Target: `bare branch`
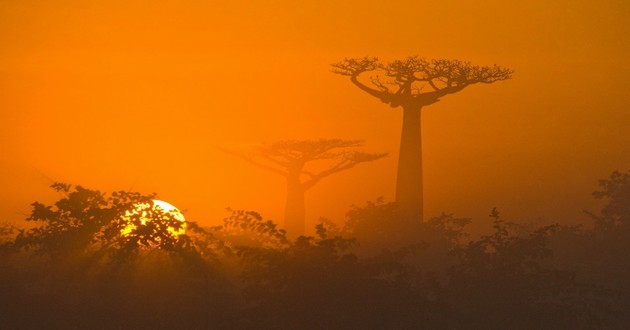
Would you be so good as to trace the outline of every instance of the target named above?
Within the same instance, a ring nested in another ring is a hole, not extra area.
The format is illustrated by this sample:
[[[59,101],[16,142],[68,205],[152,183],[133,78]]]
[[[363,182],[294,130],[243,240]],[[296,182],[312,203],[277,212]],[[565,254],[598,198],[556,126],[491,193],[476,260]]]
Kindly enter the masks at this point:
[[[447,87],[468,85],[478,83],[490,83],[502,80],[510,79],[513,72],[513,70],[500,67],[496,65],[490,66],[481,66],[473,65],[469,62],[464,62],[457,60],[434,59],[425,69],[424,74],[426,81],[430,81],[436,79],[445,83]]]
[[[270,162],[282,167],[286,167],[289,163],[291,161],[286,159],[289,157],[285,157],[281,155],[275,155],[263,152],[259,152],[260,156],[264,158]],[[286,160],[281,160],[276,158],[276,157],[280,157],[285,159]]]
[[[289,174],[288,173],[277,168],[256,161],[251,157],[242,152],[238,152],[223,148],[219,147],[218,149],[230,155],[237,157],[246,161],[247,162],[260,168],[262,168],[272,172],[283,176],[287,176]]]
[[[377,75],[372,77],[371,76],[371,81],[380,91],[385,92],[390,92],[390,90],[384,83],[380,81],[380,77]]]
[[[300,183],[304,189],[308,189],[325,177],[337,172],[352,168],[358,164],[375,160],[383,157],[388,154],[373,154],[356,151],[350,149],[362,146],[365,142],[361,140],[320,139],[318,140],[288,140],[278,141],[268,145],[259,146],[255,150],[257,157],[277,166],[272,166],[256,160],[252,157],[243,153],[220,148],[220,150],[240,158],[254,165],[284,176],[288,178],[297,174],[298,178],[302,174],[308,177],[306,181]],[[318,160],[324,160],[337,161],[324,171],[317,173],[303,169],[306,164]]]
[[[371,58],[366,56],[362,58],[346,58],[342,61],[332,64],[332,72],[338,74],[346,76],[355,76],[355,77],[364,72],[377,70],[380,66],[379,60],[375,57]]]
[[[427,61],[415,55],[402,60],[396,60],[391,62],[385,66],[385,70],[387,75],[396,79],[396,81],[411,84],[419,79],[414,75],[418,72],[422,72],[427,65]]]
[[[417,95],[421,94],[422,89],[423,91],[424,86],[416,86],[414,85],[410,88],[412,88],[412,93],[413,95]]]
[[[317,174],[311,175],[311,179],[310,179],[302,184],[303,188],[306,190],[312,187],[322,179],[333,174],[352,168],[357,165],[361,163],[373,161],[384,157],[388,155],[387,153],[367,153],[356,151],[349,151],[343,154],[343,158],[337,163],[329,168]]]
[[[442,90],[440,89],[442,88],[438,88],[435,84],[432,79],[428,79],[427,81],[428,83],[431,87],[432,88],[436,91]]]
[[[364,141],[360,140],[323,139],[319,140],[302,140],[298,141],[292,140],[285,140],[274,142],[271,146],[258,147],[258,152],[269,157],[281,157],[285,159],[287,163],[280,164],[287,167],[289,163],[300,161],[303,162],[320,159],[329,159],[338,157],[338,153],[333,150],[338,149],[363,146]]]
[[[352,83],[365,92],[379,99],[383,102],[387,103],[388,101],[389,89],[382,89],[387,86],[374,84],[377,88],[373,88],[363,83],[358,79],[359,75],[365,72],[373,71],[383,69],[383,65],[379,62],[378,58],[371,58],[366,56],[362,58],[347,58],[342,61],[332,64],[332,72],[338,74],[345,76],[349,76]]]

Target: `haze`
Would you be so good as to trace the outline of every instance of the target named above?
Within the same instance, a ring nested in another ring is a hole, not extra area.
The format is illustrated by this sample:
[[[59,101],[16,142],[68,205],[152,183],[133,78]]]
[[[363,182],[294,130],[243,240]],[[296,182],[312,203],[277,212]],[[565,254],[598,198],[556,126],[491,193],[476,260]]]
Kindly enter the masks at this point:
[[[105,191],[122,190],[153,192],[185,212],[186,218],[208,226],[218,224],[226,215],[225,208],[256,210],[271,219],[282,219],[285,185],[280,179],[220,151],[218,147],[244,149],[260,143],[286,139],[342,138],[366,140],[365,151],[389,152],[391,156],[343,173],[322,183],[307,194],[307,223],[314,224],[320,216],[341,220],[348,207],[381,197],[393,200],[402,113],[368,97],[344,79],[330,72],[330,64],[347,57],[376,56],[387,61],[416,54],[429,58],[454,58],[484,65],[498,64],[515,70],[514,79],[489,86],[473,86],[426,109],[423,116],[425,216],[432,217],[443,211],[484,221],[491,208],[498,207],[507,218],[520,220],[581,221],[582,210],[595,208],[591,192],[597,188],[597,180],[629,167],[630,120],[628,84],[630,49],[630,4],[624,1],[466,1],[219,1],[162,1],[155,5],[142,1],[21,1],[0,3],[0,167],[0,218],[9,221],[23,220],[31,202],[55,198],[47,188],[51,180],[81,185]]]

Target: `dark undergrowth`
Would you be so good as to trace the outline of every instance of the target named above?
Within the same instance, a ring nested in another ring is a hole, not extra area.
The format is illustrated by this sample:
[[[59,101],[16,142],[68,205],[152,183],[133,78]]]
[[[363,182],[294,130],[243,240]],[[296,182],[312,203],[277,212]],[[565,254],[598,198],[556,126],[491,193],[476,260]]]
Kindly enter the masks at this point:
[[[252,211],[231,211],[221,227],[204,228],[188,221],[186,234],[175,237],[165,228],[182,226],[170,213],[150,214],[154,221],[138,226],[126,236],[119,233],[128,223],[120,219],[138,203],[150,202],[154,196],[127,192],[103,193],[78,186],[52,185],[63,197],[52,205],[34,202],[28,230],[4,223],[0,229],[0,329],[78,328],[153,329],[223,328],[241,329],[627,329],[630,325],[630,257],[630,174],[616,172],[602,182],[594,197],[607,200],[603,210],[592,214],[593,228],[563,225],[527,226],[504,220],[496,209],[489,213],[494,231],[478,238],[471,238],[465,229],[470,220],[444,214],[422,223],[406,219],[394,203],[376,201],[350,210],[343,225],[324,220],[316,226],[316,236],[290,239],[281,228]]]

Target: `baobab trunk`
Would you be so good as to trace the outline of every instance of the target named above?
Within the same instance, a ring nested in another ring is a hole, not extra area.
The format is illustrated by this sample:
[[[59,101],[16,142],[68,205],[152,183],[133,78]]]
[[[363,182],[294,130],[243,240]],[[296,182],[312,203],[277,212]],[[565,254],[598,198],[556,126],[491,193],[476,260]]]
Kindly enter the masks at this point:
[[[396,191],[396,201],[400,206],[405,215],[422,221],[423,217],[423,186],[422,153],[421,126],[421,108],[417,107],[403,107],[403,124],[399,155]]]
[[[299,176],[292,175],[287,177],[287,196],[285,210],[285,229],[289,237],[297,237],[305,234],[305,192],[299,180]]]
[[[336,173],[350,169],[359,164],[376,160],[386,156],[387,154],[366,153],[350,149],[362,146],[364,141],[358,140],[322,139],[316,141],[308,140],[295,141],[293,140],[276,142],[270,145],[259,147],[256,152],[260,157],[260,161],[241,153],[226,151],[243,159],[254,165],[280,175],[285,178],[287,186],[287,193],[285,209],[284,228],[290,238],[294,238],[305,233],[305,192],[324,178]],[[318,171],[308,171],[304,169],[306,164],[317,160],[332,162]]]

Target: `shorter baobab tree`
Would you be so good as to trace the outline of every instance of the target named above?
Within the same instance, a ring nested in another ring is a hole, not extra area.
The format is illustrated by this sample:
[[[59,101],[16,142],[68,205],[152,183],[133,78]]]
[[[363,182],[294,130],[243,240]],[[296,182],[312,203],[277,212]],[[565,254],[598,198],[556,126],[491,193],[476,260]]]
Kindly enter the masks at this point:
[[[287,195],[285,211],[285,228],[290,236],[304,235],[305,229],[305,192],[314,186],[324,178],[336,173],[350,169],[361,163],[370,162],[385,157],[387,153],[367,153],[355,150],[365,143],[361,140],[321,139],[317,140],[285,140],[259,146],[247,152],[240,152],[223,149],[221,150],[245,160],[254,165],[284,177],[287,185]],[[317,161],[321,162],[319,170],[307,169],[307,163],[313,163]]]

